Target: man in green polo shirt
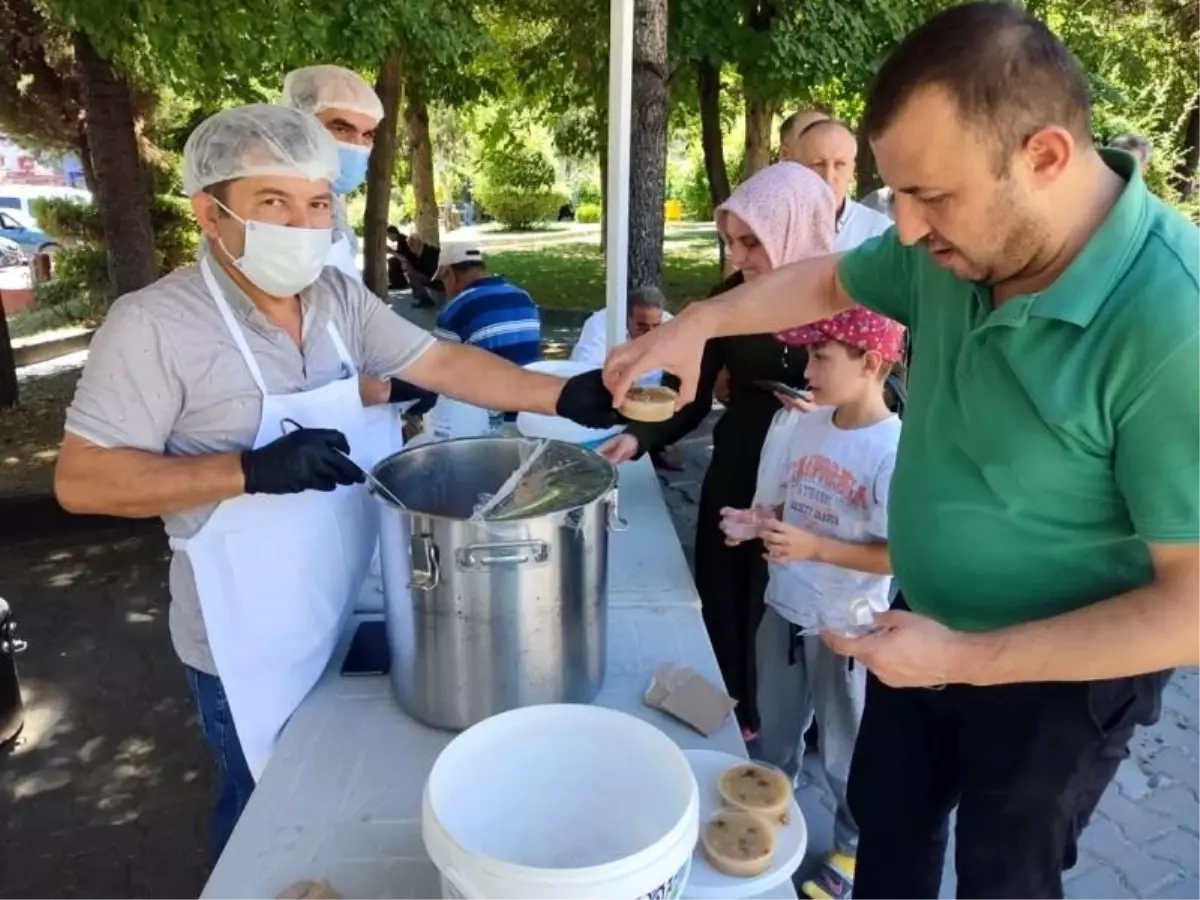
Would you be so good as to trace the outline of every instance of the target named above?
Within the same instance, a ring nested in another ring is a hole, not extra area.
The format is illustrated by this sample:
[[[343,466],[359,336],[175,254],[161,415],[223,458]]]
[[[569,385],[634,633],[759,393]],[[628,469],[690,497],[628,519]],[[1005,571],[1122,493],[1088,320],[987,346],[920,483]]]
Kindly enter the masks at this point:
[[[662,368],[681,376],[681,402],[689,400],[704,342],[714,336],[771,331],[823,318],[857,301],[908,325],[914,344],[909,400],[890,497],[890,553],[902,596],[874,634],[858,639],[827,638],[835,649],[864,663],[872,672],[850,780],[849,802],[861,831],[854,897],[937,897],[949,812],[957,805],[958,896],[1062,897],[1062,870],[1074,864],[1078,836],[1124,755],[1135,725],[1154,721],[1169,668],[1200,662],[1200,280],[1200,232],[1147,191],[1131,158],[1093,147],[1087,87],[1076,61],[1043,25],[1013,5],[974,2],[945,11],[908,36],[877,73],[863,126],[895,200],[896,228],[840,258],[824,257],[778,270],[717,300],[694,304],[667,325],[611,353],[604,375],[617,403],[641,372]]]

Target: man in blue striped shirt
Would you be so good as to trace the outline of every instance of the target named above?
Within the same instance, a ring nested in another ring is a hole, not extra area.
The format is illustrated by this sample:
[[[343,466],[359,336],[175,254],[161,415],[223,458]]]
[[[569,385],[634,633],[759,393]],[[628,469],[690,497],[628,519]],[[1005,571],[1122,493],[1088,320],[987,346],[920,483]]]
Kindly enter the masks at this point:
[[[438,276],[444,286],[448,303],[438,315],[434,335],[440,339],[473,345],[492,352],[518,365],[525,365],[541,358],[541,328],[539,310],[528,293],[499,276],[489,274],[485,267],[481,250],[475,244],[449,243],[441,247]]]

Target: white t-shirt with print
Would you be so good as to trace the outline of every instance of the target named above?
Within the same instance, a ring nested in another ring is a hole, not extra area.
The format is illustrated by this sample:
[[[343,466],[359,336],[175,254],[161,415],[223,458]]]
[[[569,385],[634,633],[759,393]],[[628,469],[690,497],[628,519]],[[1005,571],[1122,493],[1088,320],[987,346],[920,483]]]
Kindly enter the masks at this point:
[[[842,430],[833,423],[834,407],[820,407],[804,416],[793,432],[783,521],[820,535],[858,544],[887,541],[887,501],[901,427],[900,419],[894,415],[868,426]],[[874,612],[888,609],[890,576],[854,571],[810,560],[770,566],[771,576],[766,599],[785,619],[804,628],[839,628],[839,623],[851,622],[851,604],[867,601]]]

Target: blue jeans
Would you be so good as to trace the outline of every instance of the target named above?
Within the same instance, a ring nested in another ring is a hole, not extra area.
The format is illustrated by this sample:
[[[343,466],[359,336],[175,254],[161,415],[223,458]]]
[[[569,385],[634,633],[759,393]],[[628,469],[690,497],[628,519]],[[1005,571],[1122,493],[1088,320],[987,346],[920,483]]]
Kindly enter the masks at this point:
[[[219,677],[184,666],[189,687],[196,703],[205,740],[213,756],[217,772],[217,795],[211,822],[211,841],[214,861],[220,856],[255,787],[255,782],[249,770],[238,739],[228,701]]]

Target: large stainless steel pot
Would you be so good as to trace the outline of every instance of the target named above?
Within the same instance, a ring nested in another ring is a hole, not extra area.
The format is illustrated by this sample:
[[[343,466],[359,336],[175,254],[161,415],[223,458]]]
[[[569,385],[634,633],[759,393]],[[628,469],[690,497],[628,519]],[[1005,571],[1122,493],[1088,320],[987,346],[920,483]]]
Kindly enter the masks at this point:
[[[21,732],[24,721],[24,710],[15,661],[15,655],[25,649],[25,642],[15,638],[15,627],[8,604],[0,598],[0,750],[4,749],[14,742]]]
[[[555,470],[512,504],[495,508],[504,521],[469,521],[481,501],[494,494],[543,441],[512,437],[483,437],[445,441],[407,449],[379,463],[373,474],[406,506],[404,510],[381,498],[381,543],[387,632],[392,655],[390,679],[399,704],[414,718],[438,728],[461,730],[502,711],[539,703],[591,702],[604,678],[607,616],[607,554],[609,525],[618,522],[615,468],[589,450],[557,441],[549,442],[532,471]]]

